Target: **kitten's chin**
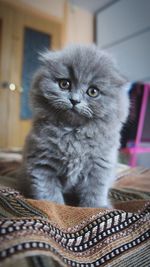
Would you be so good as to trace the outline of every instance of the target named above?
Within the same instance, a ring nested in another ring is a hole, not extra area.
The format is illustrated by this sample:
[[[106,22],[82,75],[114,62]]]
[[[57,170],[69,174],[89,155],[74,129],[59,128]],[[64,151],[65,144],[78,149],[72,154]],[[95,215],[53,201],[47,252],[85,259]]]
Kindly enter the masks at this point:
[[[78,127],[82,125],[87,124],[93,118],[92,111],[89,109],[84,107],[78,106],[79,107],[75,106],[74,107],[71,105],[63,105],[58,107],[58,104],[57,106],[53,105],[53,107],[51,104],[51,113],[53,113],[55,119],[53,120],[56,120],[64,124],[72,126]]]
[[[74,108],[69,109],[64,111],[66,112],[62,111],[60,120],[68,125],[69,125],[73,126],[78,127],[87,123],[91,118],[88,117],[83,114],[76,109]]]

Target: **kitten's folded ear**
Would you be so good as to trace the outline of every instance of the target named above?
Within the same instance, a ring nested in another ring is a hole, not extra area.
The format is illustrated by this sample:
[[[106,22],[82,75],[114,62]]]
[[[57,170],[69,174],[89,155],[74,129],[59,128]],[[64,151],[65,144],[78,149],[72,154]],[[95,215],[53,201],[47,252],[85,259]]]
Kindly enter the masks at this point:
[[[44,65],[47,65],[51,63],[49,62],[55,61],[57,52],[51,50],[51,51],[47,49],[42,52],[39,52],[38,55],[39,55],[38,58],[40,62]]]

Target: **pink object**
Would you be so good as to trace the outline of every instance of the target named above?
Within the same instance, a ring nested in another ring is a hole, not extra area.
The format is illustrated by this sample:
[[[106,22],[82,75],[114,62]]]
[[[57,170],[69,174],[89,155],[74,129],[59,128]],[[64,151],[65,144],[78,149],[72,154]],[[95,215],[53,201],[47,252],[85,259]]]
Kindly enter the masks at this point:
[[[130,154],[130,160],[129,164],[131,167],[135,167],[136,165],[137,158],[137,154],[142,153],[150,153],[150,147],[146,147],[142,146],[142,136],[146,111],[148,100],[148,99],[150,92],[150,84],[145,84],[144,86],[144,90],[142,102],[140,114],[139,119],[135,141],[131,147],[127,147],[120,150],[124,153],[129,154]]]

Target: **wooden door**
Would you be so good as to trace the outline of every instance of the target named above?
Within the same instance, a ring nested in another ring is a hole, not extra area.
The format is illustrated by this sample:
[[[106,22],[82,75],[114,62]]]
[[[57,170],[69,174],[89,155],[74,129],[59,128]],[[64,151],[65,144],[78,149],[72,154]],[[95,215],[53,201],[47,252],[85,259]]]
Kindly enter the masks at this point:
[[[8,9],[4,6],[0,4],[0,147],[4,148],[7,147],[8,143],[8,127],[9,109],[8,105],[9,101],[9,90],[5,90],[3,85],[1,84],[8,80],[8,77],[10,77],[10,68],[11,58],[12,38],[12,29],[13,13],[11,9],[7,10]]]
[[[30,72],[24,74],[25,71],[32,62],[27,66],[30,56],[29,54],[26,60],[26,50],[30,50],[31,43],[28,48],[28,44],[26,44],[27,38],[30,43],[30,36],[34,35],[32,41],[34,45],[37,40],[34,43],[34,36],[38,36],[38,34],[42,34],[42,36],[50,36],[50,48],[56,49],[61,47],[61,31],[62,27],[61,23],[51,19],[44,18],[19,8],[0,3],[0,56],[1,70],[0,79],[1,83],[0,94],[0,148],[7,148],[22,147],[26,136],[31,126],[31,119],[22,115],[22,104],[21,102],[25,93],[26,88],[23,88],[24,84],[27,86],[25,82],[26,77],[31,76]]]

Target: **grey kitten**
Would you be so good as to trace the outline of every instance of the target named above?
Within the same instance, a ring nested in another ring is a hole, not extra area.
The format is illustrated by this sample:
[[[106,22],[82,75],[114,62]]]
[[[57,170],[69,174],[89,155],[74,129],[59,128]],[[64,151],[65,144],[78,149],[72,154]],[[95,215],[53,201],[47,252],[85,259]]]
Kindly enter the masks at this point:
[[[24,180],[22,184],[22,190],[26,196],[38,199],[44,199],[63,204],[86,207],[108,207],[108,191],[112,184],[115,178],[115,171],[121,128],[127,117],[129,104],[127,94],[125,88],[126,80],[118,71],[113,61],[108,55],[93,45],[91,46],[71,46],[61,51],[53,52],[44,52],[41,58],[43,65],[35,75],[31,91],[31,98],[34,116],[33,117],[33,126],[25,142],[22,170],[22,176]]]

